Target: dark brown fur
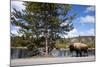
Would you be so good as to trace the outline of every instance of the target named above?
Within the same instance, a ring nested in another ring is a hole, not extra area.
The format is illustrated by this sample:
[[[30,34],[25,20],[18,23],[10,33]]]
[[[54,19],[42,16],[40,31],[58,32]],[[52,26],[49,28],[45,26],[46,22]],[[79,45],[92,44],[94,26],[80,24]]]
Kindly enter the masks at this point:
[[[78,47],[78,48],[73,45],[75,44],[71,44],[69,47],[70,52],[73,53],[74,50],[76,52],[76,56],[88,56],[88,46]]]

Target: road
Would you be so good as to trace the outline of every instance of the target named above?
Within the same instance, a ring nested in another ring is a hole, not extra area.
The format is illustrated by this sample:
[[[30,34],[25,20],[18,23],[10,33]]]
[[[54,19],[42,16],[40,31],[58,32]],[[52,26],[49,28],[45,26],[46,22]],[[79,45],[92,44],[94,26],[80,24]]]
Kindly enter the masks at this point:
[[[82,62],[87,61],[85,62],[91,61],[95,61],[95,56],[90,56],[86,57],[55,57],[41,58],[31,58],[17,59],[12,59],[11,62],[11,66],[15,66],[26,65],[34,65],[47,64],[61,63],[77,62]]]

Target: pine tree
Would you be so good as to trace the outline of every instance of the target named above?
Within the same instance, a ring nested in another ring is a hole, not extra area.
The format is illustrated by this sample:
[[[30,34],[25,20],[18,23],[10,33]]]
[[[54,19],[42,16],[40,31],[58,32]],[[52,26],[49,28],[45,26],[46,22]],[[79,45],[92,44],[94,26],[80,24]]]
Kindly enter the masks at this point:
[[[53,47],[54,48],[55,41],[60,38],[61,38],[61,34],[64,35],[65,35],[71,30],[74,28],[72,23],[72,19],[73,20],[75,16],[74,14],[70,16],[68,15],[67,15],[71,8],[71,5],[66,4],[62,4],[46,3],[28,2],[24,2],[25,9],[21,11],[19,11],[15,8],[12,9],[14,10],[11,14],[11,24],[17,26],[19,26],[20,27],[19,32],[19,33],[23,34],[24,37],[27,37],[27,41],[28,40],[34,43],[35,39],[36,40],[38,41],[40,38],[44,38],[45,45],[44,43],[42,44],[44,44],[46,56],[48,56],[49,49],[51,48],[51,51]],[[67,19],[66,25],[61,25],[64,24]],[[37,43],[36,45],[38,46]],[[41,42],[40,40],[39,42]],[[64,18],[61,18],[62,17]]]

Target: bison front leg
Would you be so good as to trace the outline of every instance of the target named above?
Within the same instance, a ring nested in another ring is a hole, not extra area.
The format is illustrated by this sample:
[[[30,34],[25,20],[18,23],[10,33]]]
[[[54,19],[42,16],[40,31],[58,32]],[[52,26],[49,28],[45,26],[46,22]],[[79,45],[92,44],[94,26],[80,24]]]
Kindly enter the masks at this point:
[[[79,51],[77,49],[76,51],[76,57],[80,56],[79,55]]]

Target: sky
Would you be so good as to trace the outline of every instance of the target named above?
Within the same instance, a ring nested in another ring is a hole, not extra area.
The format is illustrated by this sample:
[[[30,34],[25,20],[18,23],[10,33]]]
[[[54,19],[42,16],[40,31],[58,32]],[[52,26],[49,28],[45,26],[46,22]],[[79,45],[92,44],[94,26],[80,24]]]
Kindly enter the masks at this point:
[[[75,19],[72,21],[73,25],[74,25],[74,29],[69,32],[68,31],[68,35],[64,35],[66,38],[69,37],[84,36],[95,36],[95,23],[96,25],[95,18],[95,6],[91,5],[77,5],[73,4],[71,8],[71,9],[68,14],[70,15],[75,13],[76,15]],[[12,8],[17,8],[15,9],[19,10],[25,9],[25,6],[23,6],[23,2],[19,1],[12,1],[11,4],[11,11],[13,11]],[[11,32],[14,34],[19,35],[17,32],[20,27],[11,26]],[[66,20],[65,23],[67,22]]]

